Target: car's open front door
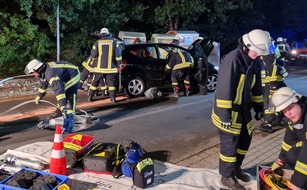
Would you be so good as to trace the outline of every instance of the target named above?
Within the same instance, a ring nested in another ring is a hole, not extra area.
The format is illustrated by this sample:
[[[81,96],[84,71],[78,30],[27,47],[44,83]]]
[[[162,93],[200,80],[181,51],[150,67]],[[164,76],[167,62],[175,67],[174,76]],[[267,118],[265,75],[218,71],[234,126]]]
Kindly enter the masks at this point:
[[[196,58],[197,58],[197,62],[196,66],[197,68],[197,72],[194,76],[195,80],[198,81],[199,85],[199,93],[203,95],[205,95],[207,94],[207,90],[208,74],[209,76],[208,69],[209,71],[208,67],[207,58],[212,50],[214,46],[213,45],[213,39],[211,38],[205,38],[202,40],[197,40],[194,42],[193,42],[191,51],[194,53]]]

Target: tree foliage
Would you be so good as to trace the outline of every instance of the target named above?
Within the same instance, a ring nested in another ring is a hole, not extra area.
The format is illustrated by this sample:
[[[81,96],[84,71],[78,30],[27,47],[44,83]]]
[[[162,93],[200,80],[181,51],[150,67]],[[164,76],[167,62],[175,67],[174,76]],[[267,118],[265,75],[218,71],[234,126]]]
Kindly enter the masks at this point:
[[[57,6],[59,6],[60,22],[60,29],[61,59],[80,65],[88,55],[95,40],[89,33],[99,30],[103,27],[107,27],[113,35],[117,35],[120,30],[145,32],[148,38],[154,33],[165,33],[170,30],[195,30],[202,36],[209,36],[221,43],[222,53],[226,53],[236,46],[238,38],[243,34],[255,28],[269,30],[273,37],[283,36],[300,39],[304,37],[307,26],[300,23],[306,23],[307,17],[303,9],[307,4],[306,0],[298,0],[294,3],[289,0],[273,0],[269,1],[263,0],[256,1],[248,0],[196,0],[192,1],[184,0],[116,0],[110,1],[102,0],[0,0],[2,5],[0,13],[0,44],[1,48],[0,55],[0,76],[18,74],[22,73],[27,62],[34,58],[46,61],[56,60],[57,46],[56,20]]]

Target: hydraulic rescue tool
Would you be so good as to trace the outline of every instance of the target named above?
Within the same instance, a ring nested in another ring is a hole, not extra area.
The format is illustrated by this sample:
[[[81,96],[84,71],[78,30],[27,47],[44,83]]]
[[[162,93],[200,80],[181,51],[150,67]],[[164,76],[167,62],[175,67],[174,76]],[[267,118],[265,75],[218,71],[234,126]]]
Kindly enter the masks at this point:
[[[99,118],[91,116],[86,112],[83,110],[79,110],[81,111],[81,115],[74,114],[73,116],[74,126],[72,132],[74,132],[87,129],[87,128],[92,127],[95,123],[99,122]],[[65,117],[61,116],[62,117],[59,117],[48,120],[41,121],[37,126],[40,129],[47,129],[47,128],[51,129],[55,129],[56,126],[59,125],[63,126],[65,121]]]

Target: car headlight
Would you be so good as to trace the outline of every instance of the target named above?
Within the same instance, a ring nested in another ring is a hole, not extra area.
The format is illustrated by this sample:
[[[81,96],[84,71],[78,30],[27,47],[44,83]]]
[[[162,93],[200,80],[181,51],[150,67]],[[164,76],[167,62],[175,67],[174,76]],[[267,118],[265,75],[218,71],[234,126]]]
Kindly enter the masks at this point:
[[[219,66],[214,66],[214,69],[218,71],[219,70]]]
[[[296,50],[292,50],[291,53],[291,55],[296,55],[297,53],[297,51]]]

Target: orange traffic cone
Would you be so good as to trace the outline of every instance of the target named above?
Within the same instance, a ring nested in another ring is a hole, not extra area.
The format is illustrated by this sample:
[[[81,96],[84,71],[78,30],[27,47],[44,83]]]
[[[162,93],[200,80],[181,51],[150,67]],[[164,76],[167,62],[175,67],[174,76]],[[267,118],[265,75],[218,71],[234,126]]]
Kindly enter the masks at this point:
[[[52,150],[50,162],[50,173],[65,175],[67,175],[67,168],[65,152],[63,143],[62,128],[60,125],[56,126],[56,130]]]

